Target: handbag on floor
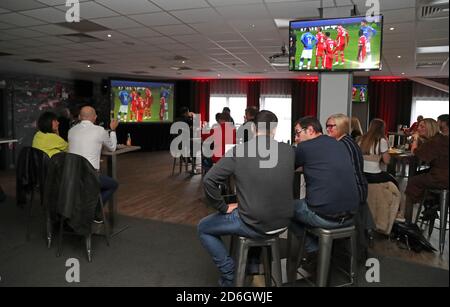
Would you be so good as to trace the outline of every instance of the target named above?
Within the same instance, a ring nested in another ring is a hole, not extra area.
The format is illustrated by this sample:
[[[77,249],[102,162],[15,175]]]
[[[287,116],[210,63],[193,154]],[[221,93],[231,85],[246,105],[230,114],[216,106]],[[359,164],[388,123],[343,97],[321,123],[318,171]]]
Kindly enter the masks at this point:
[[[399,244],[406,246],[406,249],[416,251],[414,252],[418,253],[422,251],[433,252],[437,250],[426,240],[418,226],[414,224],[410,224],[395,222],[393,226],[391,234],[391,238],[395,239],[401,248],[405,248]]]

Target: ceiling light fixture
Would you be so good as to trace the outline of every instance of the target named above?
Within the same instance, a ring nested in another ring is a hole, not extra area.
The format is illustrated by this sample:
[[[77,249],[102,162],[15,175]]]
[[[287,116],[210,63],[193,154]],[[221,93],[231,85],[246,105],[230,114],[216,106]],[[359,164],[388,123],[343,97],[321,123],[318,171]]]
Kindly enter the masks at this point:
[[[405,73],[403,72],[400,74],[405,75]]]
[[[416,48],[416,52],[421,54],[436,53],[449,53],[449,47],[448,45],[446,46],[438,46],[422,47],[418,47]]]
[[[398,55],[397,58],[399,58],[399,59],[403,57],[400,55]]]
[[[183,64],[185,64],[187,62],[183,60],[182,63]]]
[[[393,27],[392,27],[388,30],[393,31],[396,29]]]
[[[90,68],[91,68],[91,65],[88,64],[87,67]]]
[[[107,37],[110,38],[113,36],[111,34],[107,34]]]

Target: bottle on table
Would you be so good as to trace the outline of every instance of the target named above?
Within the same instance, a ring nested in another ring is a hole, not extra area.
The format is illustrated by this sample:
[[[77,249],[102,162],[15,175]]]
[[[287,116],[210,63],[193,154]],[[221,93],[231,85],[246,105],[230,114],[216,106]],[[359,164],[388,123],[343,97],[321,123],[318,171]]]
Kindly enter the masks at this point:
[[[131,146],[132,145],[131,140],[130,132],[129,134],[128,132],[126,144],[127,146]]]

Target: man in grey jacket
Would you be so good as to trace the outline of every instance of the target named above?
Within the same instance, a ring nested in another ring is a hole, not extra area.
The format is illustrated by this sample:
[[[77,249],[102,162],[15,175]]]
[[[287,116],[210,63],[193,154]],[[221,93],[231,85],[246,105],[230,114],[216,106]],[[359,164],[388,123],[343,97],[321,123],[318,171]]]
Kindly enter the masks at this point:
[[[234,262],[221,239],[222,235],[235,235],[258,239],[267,237],[287,227],[293,215],[293,188],[295,157],[293,148],[287,144],[279,143],[273,139],[276,131],[277,117],[271,111],[262,111],[257,114],[255,121],[256,127],[256,136],[248,142],[238,145],[225,155],[206,175],[203,182],[206,195],[210,205],[219,211],[199,221],[198,230],[201,243],[210,254],[222,275],[218,285],[224,286],[232,286],[234,277]],[[223,183],[233,174],[235,178],[237,194],[237,203],[227,204],[220,193],[219,184]]]

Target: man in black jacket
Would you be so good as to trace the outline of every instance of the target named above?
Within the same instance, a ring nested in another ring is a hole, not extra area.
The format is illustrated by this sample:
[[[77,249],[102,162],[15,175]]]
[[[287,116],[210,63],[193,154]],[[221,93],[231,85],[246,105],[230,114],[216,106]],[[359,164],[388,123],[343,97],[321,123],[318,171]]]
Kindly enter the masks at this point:
[[[277,142],[273,139],[278,121],[276,116],[270,111],[260,111],[256,117],[256,136],[248,142],[237,146],[227,153],[207,174],[204,179],[204,187],[209,204],[219,211],[201,220],[198,226],[198,231],[201,243],[208,251],[222,274],[219,284],[223,286],[232,286],[234,277],[234,262],[220,237],[224,235],[235,235],[253,238],[264,238],[287,227],[293,215],[293,204],[294,152],[291,146]],[[235,177],[237,192],[237,203],[226,204],[220,192],[219,184],[225,182],[231,174]]]

